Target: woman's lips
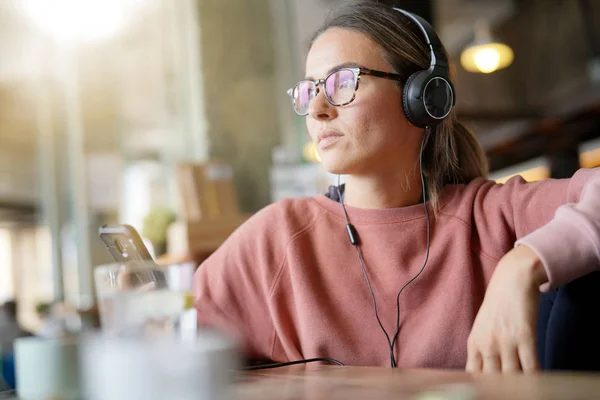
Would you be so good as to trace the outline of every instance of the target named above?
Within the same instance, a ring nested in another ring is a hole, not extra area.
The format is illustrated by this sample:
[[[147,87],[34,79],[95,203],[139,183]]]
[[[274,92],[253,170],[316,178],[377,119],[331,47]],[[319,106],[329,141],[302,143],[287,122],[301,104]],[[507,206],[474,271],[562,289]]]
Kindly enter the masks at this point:
[[[328,133],[318,137],[318,147],[321,149],[325,149],[331,147],[343,137],[343,135],[336,133]]]

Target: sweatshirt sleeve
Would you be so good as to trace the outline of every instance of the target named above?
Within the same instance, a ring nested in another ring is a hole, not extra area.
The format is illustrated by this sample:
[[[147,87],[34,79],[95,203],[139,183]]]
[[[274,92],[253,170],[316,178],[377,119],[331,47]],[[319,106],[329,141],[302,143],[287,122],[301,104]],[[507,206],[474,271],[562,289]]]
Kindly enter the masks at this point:
[[[540,228],[518,239],[515,245],[526,245],[536,252],[545,267],[549,280],[540,287],[541,291],[548,291],[594,271],[600,269],[600,168],[581,171],[577,173],[587,178],[583,190],[577,189],[571,193],[567,193],[567,202],[558,208],[552,220]],[[572,179],[582,178],[578,176]]]
[[[473,228],[477,234],[481,251],[498,260],[515,246],[522,244],[531,247],[541,259],[550,280],[539,288],[543,291],[555,288],[580,277],[598,268],[598,250],[600,246],[600,239],[598,235],[600,212],[598,204],[599,195],[600,168],[579,170],[569,179],[547,179],[528,183],[520,176],[509,179],[505,184],[497,184],[492,181],[482,182],[476,189],[473,205],[472,217]]]
[[[277,269],[282,263],[283,254],[278,254],[272,240],[274,235],[273,224],[269,223],[269,206],[238,228],[212,255],[199,266],[194,276],[194,294],[199,326],[217,330],[228,336],[237,342],[244,355],[252,359],[269,359],[274,330],[268,311],[267,299]]]

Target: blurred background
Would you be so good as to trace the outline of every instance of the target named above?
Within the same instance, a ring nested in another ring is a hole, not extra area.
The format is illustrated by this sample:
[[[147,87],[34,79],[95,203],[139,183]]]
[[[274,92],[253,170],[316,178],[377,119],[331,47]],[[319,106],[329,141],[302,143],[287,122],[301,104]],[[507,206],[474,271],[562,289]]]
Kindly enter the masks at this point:
[[[49,303],[63,302],[85,313],[95,308],[92,267],[112,261],[97,234],[102,224],[127,223],[137,228],[160,262],[200,262],[253,212],[284,197],[321,194],[333,180],[321,168],[302,119],[294,114],[285,91],[302,77],[309,39],[331,10],[346,0],[0,0],[0,303],[14,298],[19,304],[19,322],[28,330],[37,331]],[[455,65],[458,117],[476,133],[487,152],[492,168],[491,178],[501,182],[518,173],[528,180],[569,177],[577,168],[600,166],[600,2],[592,0],[382,0],[421,15],[435,26]]]

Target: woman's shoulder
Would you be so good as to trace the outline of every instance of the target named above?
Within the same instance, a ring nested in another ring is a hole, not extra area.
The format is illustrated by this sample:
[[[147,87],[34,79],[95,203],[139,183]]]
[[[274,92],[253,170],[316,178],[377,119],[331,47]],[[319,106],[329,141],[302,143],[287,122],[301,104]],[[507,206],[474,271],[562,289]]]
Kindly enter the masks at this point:
[[[241,236],[246,239],[250,237],[273,240],[289,240],[289,238],[305,230],[316,223],[322,211],[318,206],[313,198],[309,197],[300,197],[283,199],[268,205],[250,217],[234,234],[236,236]]]
[[[285,221],[296,224],[304,225],[313,217],[319,213],[319,208],[312,197],[300,197],[296,198],[288,198],[277,201],[266,206],[260,210],[249,219],[254,221],[254,223],[270,223],[275,220],[281,222]]]
[[[255,269],[246,267],[249,263],[261,265],[260,270],[267,275],[274,273],[274,269],[279,267],[285,256],[285,249],[290,242],[304,234],[309,234],[311,230],[317,223],[321,214],[320,210],[312,198],[297,198],[278,201],[265,207],[253,215],[233,232],[225,241],[202,265],[212,271],[221,271],[225,269],[232,268],[246,271]]]
[[[464,184],[453,184],[445,186],[441,194],[440,203],[440,210],[447,214],[448,213],[455,213],[460,209],[471,206],[477,196],[487,192],[498,184],[494,181],[481,177]]]

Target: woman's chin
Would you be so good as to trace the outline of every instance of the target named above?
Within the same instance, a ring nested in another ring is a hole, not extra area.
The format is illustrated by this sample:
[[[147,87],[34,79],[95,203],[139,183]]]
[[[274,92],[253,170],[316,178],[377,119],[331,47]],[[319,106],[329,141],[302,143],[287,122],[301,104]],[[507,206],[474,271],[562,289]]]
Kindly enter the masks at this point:
[[[321,161],[323,167],[328,173],[338,175],[342,175],[347,173],[348,167],[347,163],[341,160],[337,159],[333,159],[323,158]]]

